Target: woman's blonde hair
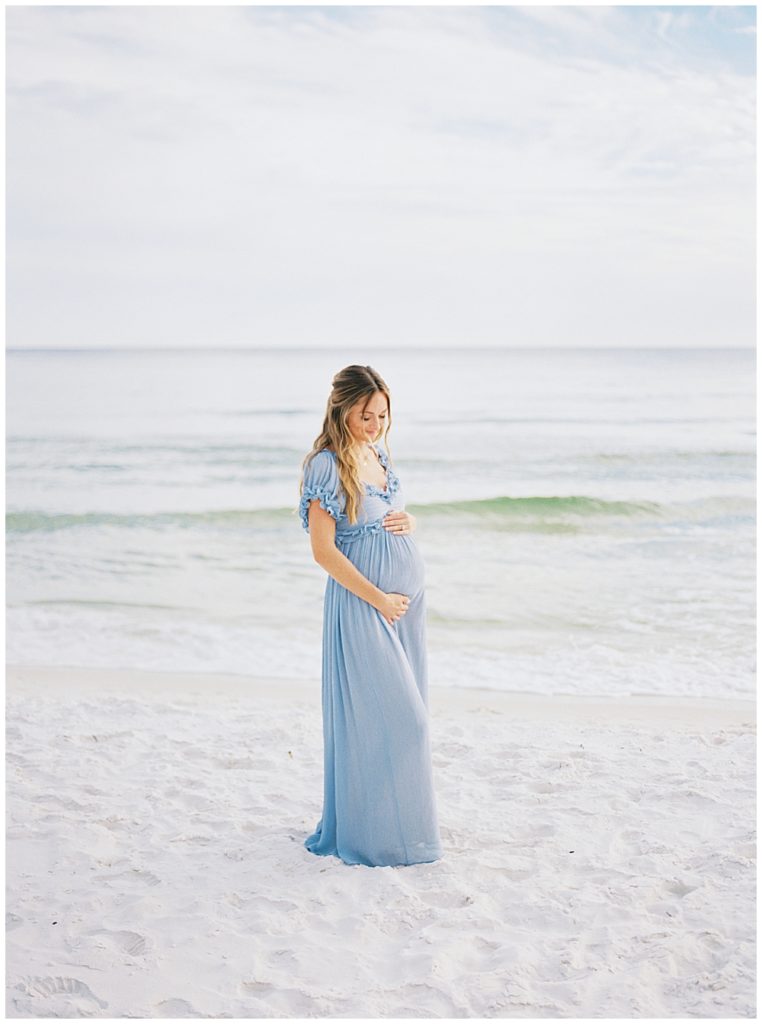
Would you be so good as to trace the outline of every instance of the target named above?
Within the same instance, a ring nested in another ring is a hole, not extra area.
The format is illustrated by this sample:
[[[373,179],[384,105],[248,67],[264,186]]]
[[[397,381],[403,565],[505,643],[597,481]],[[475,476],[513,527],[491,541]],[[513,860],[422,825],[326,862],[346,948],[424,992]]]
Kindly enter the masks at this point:
[[[355,524],[364,492],[364,484],[359,475],[359,466],[353,454],[354,441],[347,424],[349,413],[352,407],[364,398],[367,402],[375,393],[380,392],[387,398],[388,418],[386,425],[373,440],[377,441],[382,437],[386,440],[391,423],[391,402],[388,387],[379,374],[370,366],[350,365],[337,372],[333,378],[322,429],[302,463],[302,473],[311,459],[319,452],[330,447],[335,452],[340,483],[346,498],[345,511],[350,524]],[[303,492],[304,479],[302,474],[299,491],[300,499]],[[387,454],[391,466],[391,459],[387,448]]]

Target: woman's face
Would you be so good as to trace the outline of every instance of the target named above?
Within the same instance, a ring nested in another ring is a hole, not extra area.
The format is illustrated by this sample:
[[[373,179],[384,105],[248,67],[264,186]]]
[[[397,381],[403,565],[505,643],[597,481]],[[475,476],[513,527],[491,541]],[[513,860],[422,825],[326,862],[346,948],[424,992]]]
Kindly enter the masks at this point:
[[[376,392],[367,399],[364,398],[351,408],[348,417],[348,427],[355,441],[359,444],[374,440],[386,426],[388,413],[386,396],[381,392]]]

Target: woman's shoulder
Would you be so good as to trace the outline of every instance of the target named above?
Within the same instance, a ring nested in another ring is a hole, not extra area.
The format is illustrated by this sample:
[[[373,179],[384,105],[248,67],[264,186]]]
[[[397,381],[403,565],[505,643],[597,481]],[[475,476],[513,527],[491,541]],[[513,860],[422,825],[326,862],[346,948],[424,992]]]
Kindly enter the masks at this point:
[[[307,460],[310,463],[317,461],[328,464],[335,459],[335,454],[330,448],[324,448],[319,450],[308,453]]]
[[[316,478],[323,480],[331,480],[335,482],[338,478],[338,466],[334,455],[329,449],[326,448],[311,452],[305,457],[304,468],[305,478],[312,480]]]

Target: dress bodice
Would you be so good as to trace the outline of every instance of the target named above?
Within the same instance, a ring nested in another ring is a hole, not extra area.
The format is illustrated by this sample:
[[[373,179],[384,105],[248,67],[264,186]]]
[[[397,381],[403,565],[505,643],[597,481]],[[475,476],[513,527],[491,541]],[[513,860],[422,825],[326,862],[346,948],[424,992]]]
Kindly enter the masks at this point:
[[[330,513],[336,521],[336,543],[347,543],[365,534],[383,529],[382,520],[388,511],[404,509],[401,481],[390,464],[387,453],[375,443],[374,448],[387,474],[387,485],[385,490],[369,483],[364,483],[365,493],[358,512],[358,521],[350,525],[345,511],[346,499],[340,483],[335,452],[325,448],[316,454],[306,467],[304,477],[304,486],[299,509],[304,528],[309,530],[308,517],[309,502],[315,498],[319,499],[320,505]]]

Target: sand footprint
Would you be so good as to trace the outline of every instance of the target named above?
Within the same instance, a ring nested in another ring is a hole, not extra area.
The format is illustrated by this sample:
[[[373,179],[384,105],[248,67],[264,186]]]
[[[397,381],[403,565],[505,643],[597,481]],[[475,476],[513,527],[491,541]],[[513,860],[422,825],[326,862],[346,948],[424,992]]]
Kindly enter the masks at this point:
[[[151,951],[152,945],[148,939],[139,933],[127,930],[96,929],[82,934],[89,936],[103,936],[113,947],[122,952],[135,957],[142,956]]]
[[[29,997],[25,1000],[19,1000],[14,994],[13,1001],[24,1016],[62,1017],[81,1016],[92,1016],[99,1010],[107,1009],[108,1003],[95,995],[87,984],[76,978],[56,976],[30,976],[23,979],[14,986],[14,990]]]
[[[676,896],[681,898],[689,894],[699,888],[699,885],[689,885],[677,879],[675,879],[671,882],[666,882],[664,885],[664,889],[668,892]]]

